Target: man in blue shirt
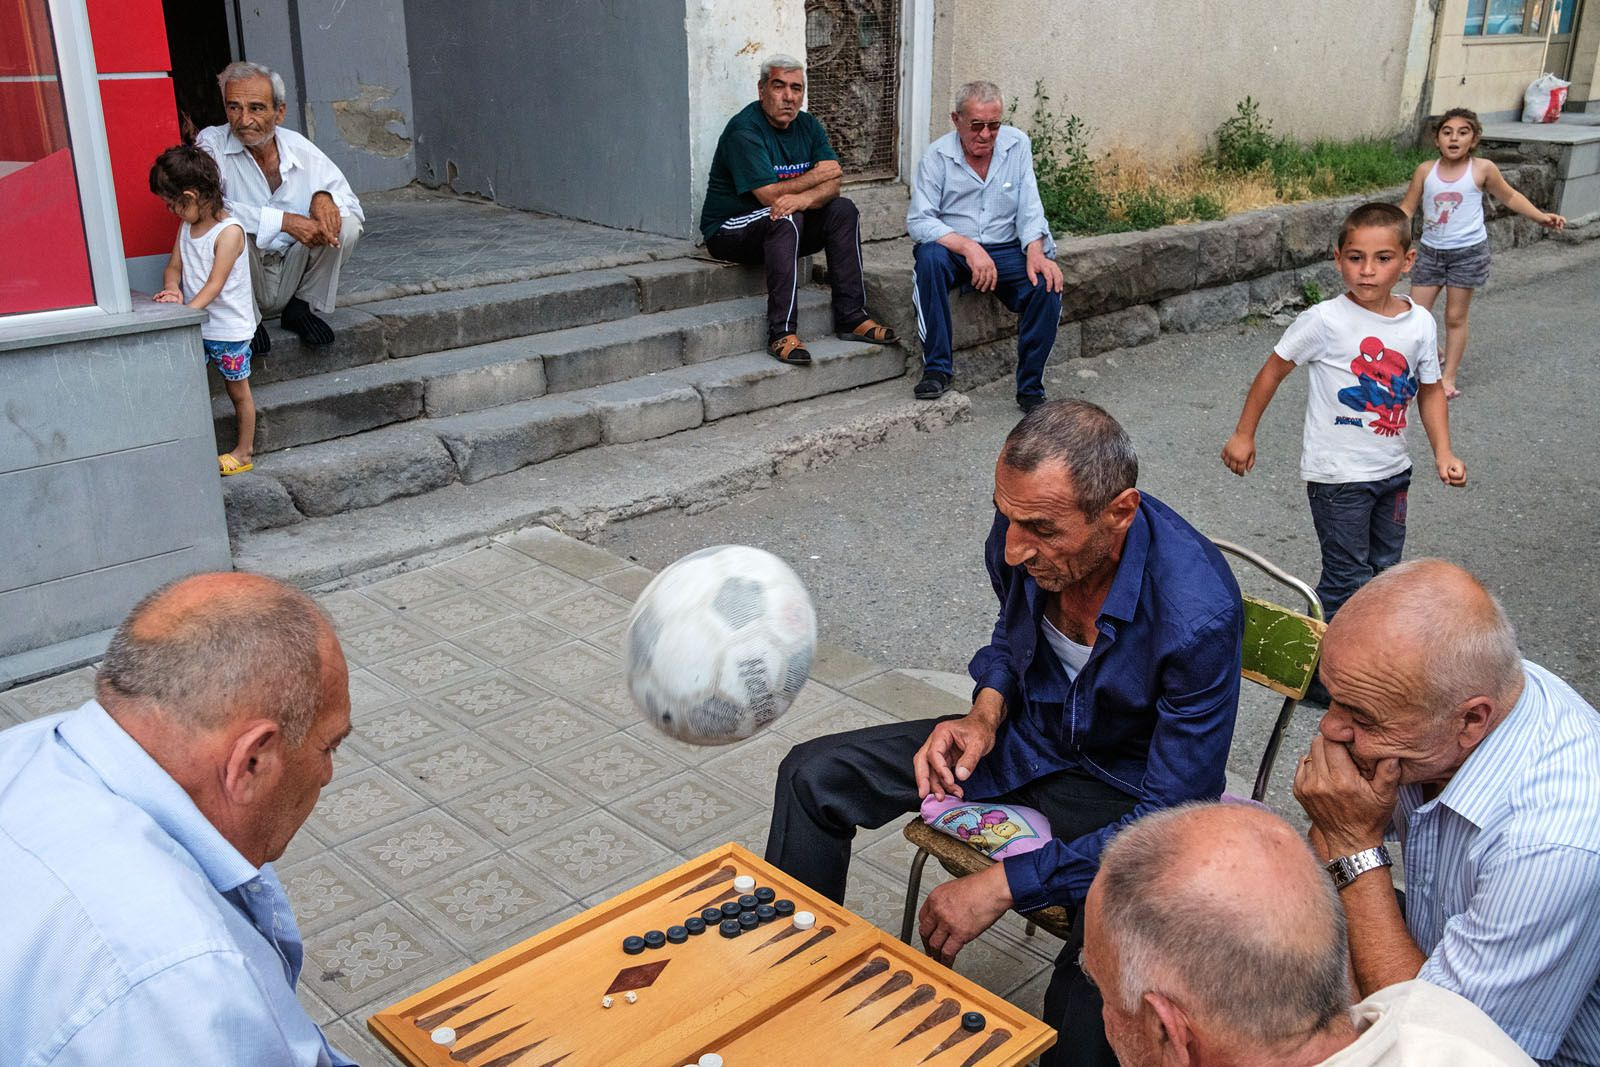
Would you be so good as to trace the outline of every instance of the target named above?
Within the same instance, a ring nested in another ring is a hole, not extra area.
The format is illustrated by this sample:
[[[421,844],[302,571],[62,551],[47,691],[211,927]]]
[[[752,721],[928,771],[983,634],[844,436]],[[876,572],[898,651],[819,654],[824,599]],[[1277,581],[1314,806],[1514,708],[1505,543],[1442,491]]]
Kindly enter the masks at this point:
[[[303,945],[285,892],[271,866],[303,823],[332,775],[333,752],[350,729],[347,667],[332,626],[310,598],[271,579],[242,573],[196,575],[161,588],[140,602],[114,635],[96,680],[97,698],[74,710],[0,732],[0,915],[4,915],[7,951],[0,956],[0,1039],[7,1062],[28,1065],[178,1064],[351,1065],[325,1038],[294,996]]]
[[[731,117],[720,137],[713,157],[700,225],[709,253],[722,260],[766,266],[768,293],[768,352],[782,363],[805,366],[813,359],[798,335],[798,295],[800,258],[825,249],[830,277],[834,326],[840,339],[881,344],[895,343],[895,333],[866,314],[858,212],[852,201],[839,195],[842,169],[819,120],[799,108],[805,93],[804,71],[799,59],[773,54],[762,63],[756,100]]]
[[[1453,991],[1479,1006],[1535,1060],[1560,1065],[1600,1064],[1600,735],[1600,714],[1559,677],[1520,657],[1514,629],[1495,598],[1469,573],[1443,560],[1416,560],[1388,569],[1350,598],[1328,626],[1319,671],[1332,700],[1295,778],[1295,794],[1312,821],[1311,839],[1338,888],[1347,915],[1353,975],[1363,996],[1418,977]],[[1390,831],[1404,844],[1405,894],[1402,908],[1383,843]]]
[[[963,717],[893,724],[832,735],[796,746],[780,766],[766,859],[835,900],[842,900],[855,828],[874,828],[917,808],[924,796],[1003,800],[1038,808],[1051,823],[1053,839],[1038,851],[1011,856],[982,872],[937,886],[921,908],[920,929],[928,951],[946,963],[1007,910],[1082,904],[1096,873],[1100,851],[1120,828],[1150,811],[1220,796],[1238,702],[1243,611],[1236,583],[1217,550],[1175,512],[1136,488],[1137,460],[1127,434],[1105,411],[1083,400],[1047,402],[1023,418],[1004,443],[994,474],[996,515],[985,558],[1001,606],[991,642],[973,657],[974,707]],[[1062,1032],[1055,1056],[1113,1064],[1100,1022],[1100,1000],[1076,966],[1081,932],[1059,955],[1045,1003],[1045,1019]]]
[[[1003,106],[1000,91],[992,82],[976,81],[960,86],[951,119],[955,129],[930,145],[918,167],[907,217],[907,232],[914,242],[914,295],[925,374],[913,391],[920,400],[940,397],[953,382],[952,335],[948,292],[959,284],[996,295],[1018,318],[1017,402],[1025,413],[1045,400],[1042,375],[1056,338],[1061,311],[1062,273],[1054,260],[1055,248],[1038,191],[1028,136],[1001,121]]]

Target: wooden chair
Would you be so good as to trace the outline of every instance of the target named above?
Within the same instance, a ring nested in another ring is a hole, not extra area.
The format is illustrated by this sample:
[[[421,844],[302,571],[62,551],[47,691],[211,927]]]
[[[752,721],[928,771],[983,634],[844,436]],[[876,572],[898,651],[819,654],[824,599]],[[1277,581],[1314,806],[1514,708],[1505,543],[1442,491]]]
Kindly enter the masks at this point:
[[[1213,544],[1222,552],[1254,566],[1271,579],[1298,594],[1307,604],[1304,613],[1246,594],[1242,596],[1245,613],[1241,677],[1270,689],[1284,698],[1260,761],[1250,800],[1262,803],[1281,744],[1296,707],[1314,678],[1325,626],[1320,598],[1310,586],[1254,552],[1234,544],[1214,539]],[[911,942],[922,876],[930,855],[955,878],[980,871],[995,862],[969,845],[931,828],[917,815],[903,828],[904,837],[918,848],[910,869],[901,934],[902,941]],[[1065,941],[1075,917],[1075,908],[1055,906],[1024,914],[1030,936],[1039,926]]]

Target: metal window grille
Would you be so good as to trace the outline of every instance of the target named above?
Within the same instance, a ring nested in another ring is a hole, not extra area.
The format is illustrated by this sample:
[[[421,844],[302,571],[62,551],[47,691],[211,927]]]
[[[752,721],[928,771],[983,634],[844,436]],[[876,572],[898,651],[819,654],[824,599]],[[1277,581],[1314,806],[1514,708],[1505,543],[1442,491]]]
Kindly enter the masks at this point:
[[[847,180],[892,178],[898,175],[898,99],[900,60],[900,0],[806,0],[806,24],[808,110],[821,121],[840,160]]]

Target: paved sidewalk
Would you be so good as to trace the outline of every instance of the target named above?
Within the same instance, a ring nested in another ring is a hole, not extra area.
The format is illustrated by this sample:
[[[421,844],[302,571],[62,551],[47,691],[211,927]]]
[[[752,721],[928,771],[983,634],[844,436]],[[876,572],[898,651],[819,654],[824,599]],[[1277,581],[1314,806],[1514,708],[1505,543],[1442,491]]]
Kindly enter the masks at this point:
[[[545,528],[533,527],[449,560],[319,598],[336,621],[350,664],[354,728],[314,814],[276,866],[291,896],[308,947],[300,997],[337,1045],[362,1063],[392,1063],[364,1026],[369,1014],[728,839],[763,852],[777,764],[793,743],[836,730],[966,709],[966,700],[827,644],[820,648],[811,679],[793,708],[768,731],[733,747],[697,748],[673,741],[639,720],[621,676],[620,643],[629,605],[651,572]],[[1057,941],[1026,937],[1017,916],[1012,915],[960,955],[956,969],[1037,1015]],[[858,838],[847,906],[897,935],[910,854],[897,823]],[[0,726],[76,706],[92,694],[92,667],[0,693]],[[943,879],[933,862],[924,886]]]
[[[494,284],[696,254],[693,241],[613,228],[510,208],[414,187],[365,195],[362,200],[366,218],[363,236],[340,277],[339,300],[344,305],[414,294]]]

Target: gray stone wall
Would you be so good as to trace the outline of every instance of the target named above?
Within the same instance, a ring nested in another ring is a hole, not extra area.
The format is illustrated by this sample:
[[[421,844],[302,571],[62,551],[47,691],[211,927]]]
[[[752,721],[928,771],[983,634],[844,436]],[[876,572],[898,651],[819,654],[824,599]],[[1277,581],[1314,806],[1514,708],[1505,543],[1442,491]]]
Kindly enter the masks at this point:
[[[204,570],[231,568],[199,331],[202,314],[137,298],[134,314],[104,317],[76,330],[13,329],[0,343],[0,515],[5,517],[0,557],[0,687],[69,663],[50,661],[47,649],[114,626],[138,598],[168,579]]]
[[[544,211],[608,225],[692,237],[687,41],[683,3],[598,4],[579,0],[539,0],[531,4],[458,3],[453,0],[405,0],[405,14],[416,108],[418,179],[426,184],[487,197],[507,206]]]
[[[1337,228],[1352,208],[1371,200],[1399,203],[1403,185],[1365,195],[1286,205],[1240,214],[1218,221],[1169,226],[1147,231],[1058,240],[1057,258],[1064,275],[1063,324],[1051,359],[1055,361],[1150,343],[1163,332],[1192,332],[1303,306],[1312,287],[1325,298],[1340,293],[1343,284],[1332,260]],[[953,297],[957,387],[976,385],[1014,372],[1016,319],[989,295],[968,292]],[[912,310],[910,241],[871,246],[867,274],[869,304],[874,312],[898,328],[911,352],[920,355]],[[1548,232],[1490,200],[1485,204],[1492,247],[1498,250],[1541,240]],[[1547,164],[1503,166],[1508,181],[1538,205],[1549,203],[1554,175]]]

